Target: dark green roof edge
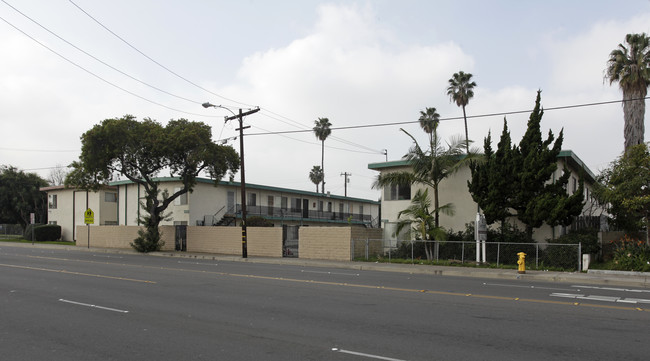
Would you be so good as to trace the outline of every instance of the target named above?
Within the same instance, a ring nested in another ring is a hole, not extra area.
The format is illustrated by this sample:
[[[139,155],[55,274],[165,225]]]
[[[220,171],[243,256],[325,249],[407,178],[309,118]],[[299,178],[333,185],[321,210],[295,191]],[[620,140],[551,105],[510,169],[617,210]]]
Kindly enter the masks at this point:
[[[568,163],[574,168],[579,170],[583,169],[586,176],[589,177],[591,182],[595,182],[596,177],[594,174],[576,154],[571,150],[561,150],[557,157],[562,158],[568,159]],[[376,163],[372,163],[368,164],[368,169],[375,170],[379,170],[387,168],[399,167],[408,166],[409,162],[406,160],[399,160],[397,161],[384,162]]]
[[[283,193],[289,193],[312,197],[316,197],[329,198],[339,200],[354,201],[379,205],[380,201],[359,198],[331,195],[328,196],[321,193],[285,188],[261,185],[258,184],[246,183],[246,188],[249,189],[272,191]],[[181,181],[179,178],[171,177],[161,177],[159,178],[155,178],[156,181],[161,182]],[[114,186],[120,185],[133,184],[133,182],[129,180],[122,180],[118,181],[109,182],[109,185]],[[224,185],[240,187],[240,182],[220,181],[219,180],[218,185]],[[214,184],[214,180],[206,178],[196,178],[197,183],[201,183]]]

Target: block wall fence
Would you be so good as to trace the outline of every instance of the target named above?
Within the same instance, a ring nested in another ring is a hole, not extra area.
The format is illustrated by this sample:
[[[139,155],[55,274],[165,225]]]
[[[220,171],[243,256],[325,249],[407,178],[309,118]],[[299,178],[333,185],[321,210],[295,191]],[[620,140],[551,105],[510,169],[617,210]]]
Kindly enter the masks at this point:
[[[299,258],[344,261],[352,260],[355,245],[354,239],[374,239],[381,238],[381,229],[368,229],[357,227],[310,227],[300,227],[299,234]],[[186,240],[187,252],[220,254],[229,255],[241,255],[242,249],[241,227],[219,227],[187,226]],[[136,238],[140,226],[90,226],[90,240],[88,244],[88,226],[77,226],[77,247],[85,247],[131,249],[130,243]],[[283,254],[282,227],[247,227],[247,250],[249,256],[270,257],[282,258]],[[175,226],[160,226],[164,245],[161,251],[173,251],[175,247]]]

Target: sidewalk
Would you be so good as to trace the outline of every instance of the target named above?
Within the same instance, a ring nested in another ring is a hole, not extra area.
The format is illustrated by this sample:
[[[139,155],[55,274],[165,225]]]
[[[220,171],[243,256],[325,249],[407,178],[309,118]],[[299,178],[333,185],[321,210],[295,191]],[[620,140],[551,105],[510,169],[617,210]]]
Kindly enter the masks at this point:
[[[579,285],[596,285],[618,287],[650,288],[650,273],[614,271],[604,270],[590,270],[586,273],[580,272],[528,271],[524,274],[518,274],[517,270],[511,269],[493,269],[453,266],[438,266],[405,264],[360,262],[351,262],[289,258],[250,257],[245,259],[240,256],[170,251],[153,252],[148,254],[142,254],[130,249],[87,248],[83,247],[36,244],[35,245],[20,243],[0,242],[0,248],[9,247],[25,247],[48,248],[72,251],[86,251],[100,253],[133,254],[145,256],[170,257],[237,262],[246,262],[260,264],[289,265],[294,266],[347,269],[371,271],[394,272],[438,276],[449,276],[475,278],[567,283]]]
[[[360,262],[351,262],[289,258],[278,258],[250,257],[245,259],[238,256],[165,251],[149,253],[154,256],[214,260],[221,261],[244,262],[263,264],[288,265],[310,267],[351,269],[356,270],[392,272],[440,276],[449,276],[492,279],[502,279],[547,282],[554,282],[587,285],[596,285],[620,287],[650,288],[650,273],[614,271],[604,270],[590,270],[586,273],[580,272],[528,271],[524,274],[518,274],[517,270],[511,269],[494,269],[452,266],[439,266],[407,264]]]

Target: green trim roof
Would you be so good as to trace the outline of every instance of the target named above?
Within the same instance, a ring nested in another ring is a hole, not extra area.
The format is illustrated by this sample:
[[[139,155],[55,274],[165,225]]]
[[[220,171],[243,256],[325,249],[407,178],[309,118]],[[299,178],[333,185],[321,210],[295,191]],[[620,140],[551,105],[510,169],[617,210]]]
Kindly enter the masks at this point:
[[[573,168],[577,170],[583,169],[586,177],[588,177],[590,182],[595,182],[596,177],[594,174],[576,154],[571,150],[563,150],[558,154],[557,158],[566,159],[567,163]],[[406,160],[399,160],[395,161],[376,163],[371,163],[368,165],[368,169],[375,170],[379,171],[383,169],[408,166],[409,162]]]
[[[339,200],[352,201],[379,205],[380,201],[358,198],[341,196],[337,195],[328,195],[320,193],[293,189],[269,186],[249,183],[247,181],[246,186],[247,189],[251,189],[268,191],[313,197],[329,198]],[[238,188],[241,186],[240,182],[221,181],[217,182],[219,186],[234,186]],[[180,178],[170,177],[162,177],[154,179],[160,182],[169,182],[180,181]],[[133,182],[129,180],[122,180],[118,181],[109,182],[109,185],[114,186],[120,185],[133,184]],[[206,178],[196,178],[197,183],[201,183],[214,184],[214,180]]]

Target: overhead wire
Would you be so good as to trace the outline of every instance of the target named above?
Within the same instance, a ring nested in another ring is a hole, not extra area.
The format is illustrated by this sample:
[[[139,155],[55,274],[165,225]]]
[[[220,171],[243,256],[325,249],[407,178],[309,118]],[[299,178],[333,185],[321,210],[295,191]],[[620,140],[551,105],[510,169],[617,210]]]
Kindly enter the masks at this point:
[[[644,98],[606,101],[553,107],[543,108],[544,111],[549,111],[560,110],[584,107],[603,105],[619,103],[636,100],[645,100],[650,99],[650,96]],[[408,121],[384,123],[378,123],[372,124],[335,127],[330,128],[332,131],[337,130],[344,130],[370,128],[391,126],[412,124],[419,123],[419,119],[415,121]],[[525,113],[529,113],[533,111],[531,108],[527,110],[523,110],[482,114],[474,115],[468,115],[467,119],[478,118],[483,118],[497,116],[504,116]],[[278,135],[285,134],[293,134],[310,132],[313,130],[288,130],[286,131],[279,131],[263,133],[253,133],[245,134],[249,136]],[[460,120],[465,119],[461,116],[453,117],[440,118],[440,122],[445,121]]]
[[[190,115],[201,116],[206,116],[202,114],[189,112],[174,108],[152,100],[135,93],[124,88],[96,74],[73,61],[54,50],[30,35],[7,20],[0,15],[0,20],[1,20],[38,44],[71,64],[98,79],[126,93],[155,105],[177,112],[186,114]]]
[[[110,29],[73,1],[69,0],[70,3],[104,29],[137,52],[163,69],[190,84],[198,88],[222,99],[232,102],[252,107],[252,105],[225,97],[201,86],[181,75],[149,56]],[[301,123],[295,121],[287,117],[266,109],[264,111],[275,116],[265,115],[271,118],[289,125],[293,125],[299,128],[303,128],[306,126]],[[381,152],[350,141],[344,140],[340,138],[335,138],[343,143],[371,151],[371,152],[380,154]],[[285,119],[285,121],[279,118]]]
[[[146,54],[142,51],[130,43],[114,32],[78,5],[73,1],[69,0],[70,3],[95,22],[100,26],[124,43],[132,49],[140,54],[155,64],[172,74],[186,82],[198,88],[211,94],[227,101],[251,107],[255,106],[248,104],[231,99],[216,93],[198,84],[175,72]]]

